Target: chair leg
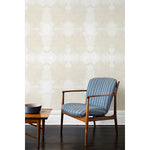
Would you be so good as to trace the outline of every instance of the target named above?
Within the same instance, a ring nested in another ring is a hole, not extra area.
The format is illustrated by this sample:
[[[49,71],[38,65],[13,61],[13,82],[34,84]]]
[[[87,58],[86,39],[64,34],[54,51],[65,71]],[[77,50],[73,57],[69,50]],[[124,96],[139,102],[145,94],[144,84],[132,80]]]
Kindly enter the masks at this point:
[[[94,124],[94,129],[96,125],[95,121],[93,121],[93,122]]]
[[[118,136],[118,128],[117,121],[117,117],[115,117],[114,122],[115,120],[115,124],[116,136]]]
[[[88,119],[85,123],[85,146],[84,144],[85,148],[87,146],[88,134]]]
[[[62,111],[61,112],[61,122],[60,135],[62,136],[63,124],[63,117],[64,115]]]

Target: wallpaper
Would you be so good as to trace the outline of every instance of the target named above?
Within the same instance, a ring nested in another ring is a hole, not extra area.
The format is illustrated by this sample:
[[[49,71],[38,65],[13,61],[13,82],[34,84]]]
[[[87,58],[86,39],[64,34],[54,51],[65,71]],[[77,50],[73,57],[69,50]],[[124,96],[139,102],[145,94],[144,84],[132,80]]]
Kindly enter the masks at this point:
[[[26,0],[25,3],[25,29],[26,61],[25,65],[26,75],[26,80],[25,103],[41,103],[43,107],[50,107],[57,110],[61,108],[61,101],[62,91],[68,89],[86,89],[89,80],[94,77],[111,77],[115,78],[121,82],[120,84],[118,96],[117,107],[120,110],[124,110],[125,106],[125,59],[124,61],[125,49],[124,27],[125,21],[125,7],[124,0]],[[68,93],[65,98],[65,102],[69,102],[84,103],[85,99],[85,93]]]

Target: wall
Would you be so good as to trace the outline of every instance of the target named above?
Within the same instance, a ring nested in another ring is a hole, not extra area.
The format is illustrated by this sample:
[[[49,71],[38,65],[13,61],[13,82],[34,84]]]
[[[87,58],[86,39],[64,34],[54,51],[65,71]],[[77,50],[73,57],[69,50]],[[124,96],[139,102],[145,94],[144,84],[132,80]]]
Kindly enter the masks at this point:
[[[89,79],[95,77],[111,77],[115,78],[121,82],[119,89],[117,109],[121,110],[125,110],[125,66],[124,57],[125,53],[124,24],[125,19],[124,12],[124,0],[31,0],[26,0],[26,11],[25,9],[26,16],[25,20],[26,24],[26,34],[25,38],[26,48],[26,84],[25,103],[41,103],[45,107],[50,107],[55,110],[59,110],[61,105],[61,91],[67,89],[86,89]],[[76,95],[74,94],[67,94],[65,102],[85,102],[85,96],[83,92]]]

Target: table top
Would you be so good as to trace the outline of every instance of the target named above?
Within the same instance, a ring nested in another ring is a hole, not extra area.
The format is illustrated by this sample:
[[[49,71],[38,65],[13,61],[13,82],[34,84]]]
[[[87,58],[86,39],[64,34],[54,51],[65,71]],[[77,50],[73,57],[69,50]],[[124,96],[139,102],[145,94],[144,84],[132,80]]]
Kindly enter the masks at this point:
[[[47,119],[49,116],[52,110],[53,109],[48,109],[42,108],[39,114],[26,114],[25,112],[25,119]]]

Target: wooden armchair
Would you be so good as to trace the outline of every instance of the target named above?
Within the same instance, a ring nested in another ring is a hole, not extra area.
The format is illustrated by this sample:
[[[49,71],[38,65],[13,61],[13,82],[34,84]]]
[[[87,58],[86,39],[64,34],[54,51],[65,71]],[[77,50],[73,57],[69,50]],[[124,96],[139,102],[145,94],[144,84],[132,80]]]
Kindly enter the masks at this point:
[[[61,117],[61,125],[60,132],[62,137],[63,121],[63,116],[64,114],[74,118],[82,121],[85,122],[85,144],[83,145],[87,146],[88,128],[88,123],[89,121],[93,121],[94,123],[94,128],[95,126],[95,121],[101,120],[105,120],[114,119],[115,123],[116,135],[118,135],[117,118],[117,112],[116,108],[117,104],[116,105],[117,97],[117,93],[120,81],[118,83],[116,79],[110,78],[94,78],[90,80],[88,84],[87,90],[70,90],[62,91],[62,98]],[[79,103],[68,103],[64,104],[64,97],[66,92],[86,92],[86,99],[85,104]],[[114,96],[114,114],[110,116],[105,116],[109,110],[111,102],[113,98]]]

